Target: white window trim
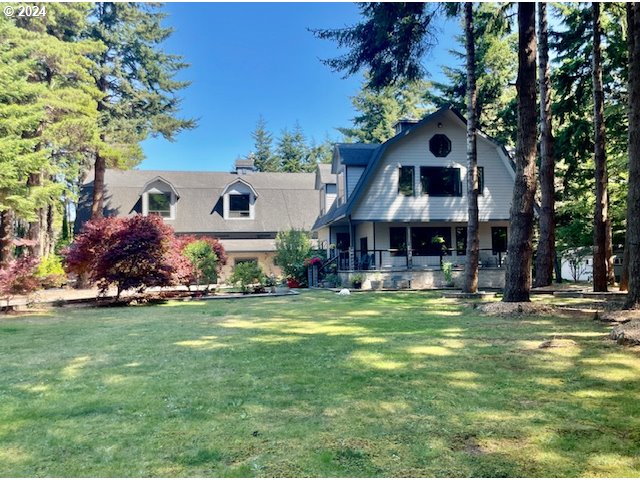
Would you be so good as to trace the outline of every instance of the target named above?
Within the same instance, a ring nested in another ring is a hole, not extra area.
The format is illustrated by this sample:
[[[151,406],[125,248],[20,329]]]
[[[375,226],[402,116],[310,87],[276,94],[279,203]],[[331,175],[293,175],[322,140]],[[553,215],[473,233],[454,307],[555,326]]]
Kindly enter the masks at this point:
[[[156,188],[152,188],[144,192],[142,196],[142,212],[143,216],[149,216],[149,193],[155,193],[170,194],[170,217],[160,217],[166,220],[175,220],[177,212],[177,198],[176,193],[170,190],[168,191],[163,191]]]

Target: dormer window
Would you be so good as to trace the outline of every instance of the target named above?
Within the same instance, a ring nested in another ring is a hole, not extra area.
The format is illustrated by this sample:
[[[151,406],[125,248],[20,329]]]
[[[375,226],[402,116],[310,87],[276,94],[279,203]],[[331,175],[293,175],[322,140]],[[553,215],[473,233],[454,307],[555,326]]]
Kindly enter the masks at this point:
[[[258,195],[252,185],[243,179],[237,179],[226,186],[222,191],[223,203],[223,217],[228,220],[251,220],[255,219],[255,207]]]
[[[142,214],[146,216],[149,215],[157,215],[168,220],[172,220],[176,218],[176,206],[179,196],[177,190],[173,187],[171,183],[160,177],[156,177],[145,184],[141,192],[142,204]]]
[[[250,194],[229,194],[229,218],[250,218]]]

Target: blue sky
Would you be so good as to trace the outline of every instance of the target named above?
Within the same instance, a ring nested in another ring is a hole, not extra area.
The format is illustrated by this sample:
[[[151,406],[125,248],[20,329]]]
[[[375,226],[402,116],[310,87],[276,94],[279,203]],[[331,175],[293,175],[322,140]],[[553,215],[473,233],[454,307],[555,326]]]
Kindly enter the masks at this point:
[[[165,24],[174,28],[174,33],[164,44],[165,51],[182,55],[191,66],[179,75],[180,79],[190,80],[192,84],[182,92],[182,116],[198,119],[198,128],[179,135],[173,143],[160,138],[146,140],[143,145],[146,157],[139,169],[192,170],[230,170],[236,157],[248,154],[253,146],[251,135],[260,114],[264,117],[271,132],[277,137],[284,128],[292,128],[297,120],[308,137],[322,143],[326,135],[335,140],[341,138],[335,128],[349,125],[355,113],[349,99],[358,92],[362,80],[360,75],[344,79],[341,74],[332,72],[319,59],[336,56],[339,52],[334,42],[316,39],[307,29],[343,27],[359,21],[358,7],[352,3],[166,3],[163,10],[168,14]],[[450,21],[443,25],[439,45],[426,62],[435,79],[440,77],[440,65],[452,62],[446,50],[453,45],[453,36],[460,30],[456,22]]]

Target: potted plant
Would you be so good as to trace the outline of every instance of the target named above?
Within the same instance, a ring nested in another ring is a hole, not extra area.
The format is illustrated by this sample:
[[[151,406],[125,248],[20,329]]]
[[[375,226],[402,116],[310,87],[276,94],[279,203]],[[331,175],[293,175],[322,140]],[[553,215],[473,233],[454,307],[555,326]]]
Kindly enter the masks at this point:
[[[325,288],[332,288],[339,287],[341,284],[341,279],[339,275],[335,274],[332,273],[325,276],[324,281],[323,283]]]
[[[352,275],[350,280],[354,289],[359,289],[362,287],[362,283],[364,279],[363,275],[359,273],[355,273],[357,274]]]
[[[382,285],[382,275],[378,272],[376,272],[372,277],[370,282],[371,284],[371,289],[380,289]]]
[[[443,276],[444,276],[445,284],[448,287],[453,287],[454,285],[452,273],[452,263],[450,262],[443,262],[442,266]]]
[[[265,280],[265,287],[269,289],[270,293],[275,293],[276,291],[276,285],[277,283],[274,275],[273,274],[271,275],[266,277]]]

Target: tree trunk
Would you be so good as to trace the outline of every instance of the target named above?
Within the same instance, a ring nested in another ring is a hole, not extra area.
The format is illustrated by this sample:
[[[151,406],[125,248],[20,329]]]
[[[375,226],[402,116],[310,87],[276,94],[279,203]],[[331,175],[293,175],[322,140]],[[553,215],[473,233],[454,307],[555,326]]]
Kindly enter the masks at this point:
[[[33,244],[28,246],[29,254],[35,258],[39,258],[42,256],[43,246],[43,219],[46,219],[45,208],[36,208],[36,219],[28,223],[27,238],[33,242]],[[40,173],[30,173],[27,182],[29,189],[40,187],[42,184],[42,177]]]
[[[540,104],[540,170],[539,174],[541,193],[541,207],[539,217],[539,223],[540,237],[536,257],[536,273],[534,287],[540,287],[551,285],[553,277],[553,264],[555,253],[555,200],[554,175],[555,165],[553,151],[552,122],[551,115],[551,100],[548,45],[548,37],[546,3],[538,2],[539,40],[539,78]]]
[[[106,167],[106,160],[100,153],[96,152],[94,171],[93,194],[91,214],[91,219],[103,218],[104,198],[104,179]]]
[[[535,3],[518,3],[518,28],[519,32],[518,49],[519,65],[516,85],[518,94],[518,123],[516,153],[516,174],[510,216],[510,236],[508,242],[508,251],[505,278],[504,302],[516,302],[529,301],[529,294],[531,286],[532,242],[534,221],[533,212],[536,183],[536,128],[537,124],[536,93],[536,47],[535,24]]]
[[[607,187],[608,181],[606,161],[605,141],[604,106],[604,95],[602,79],[601,31],[600,14],[600,4],[593,2],[592,6],[593,14],[593,42],[592,71],[594,110],[594,151],[596,202],[594,216],[593,280],[593,289],[597,292],[606,292],[608,283],[607,238],[608,206],[608,196]]]
[[[614,256],[613,251],[613,234],[612,221],[610,216],[609,216],[606,223],[605,251],[605,257],[607,268],[607,282],[609,286],[615,286]]]
[[[0,268],[7,265],[13,258],[14,247],[13,242],[14,233],[13,212],[10,210],[0,211]]]
[[[629,245],[626,237],[625,240],[623,255],[622,269],[619,287],[619,291],[628,291],[629,281]]]
[[[465,6],[465,34],[466,56],[467,88],[467,189],[468,211],[467,246],[466,252],[464,284],[462,291],[468,293],[477,293],[478,283],[479,239],[478,180],[476,132],[477,128],[477,120],[476,116],[477,96],[475,73],[475,47],[473,17],[473,5],[470,1]]]
[[[627,10],[629,53],[629,134],[629,179],[627,203],[627,228],[626,237],[628,246],[629,268],[628,266],[629,285],[625,308],[640,308],[640,3],[628,3],[626,6]]]

